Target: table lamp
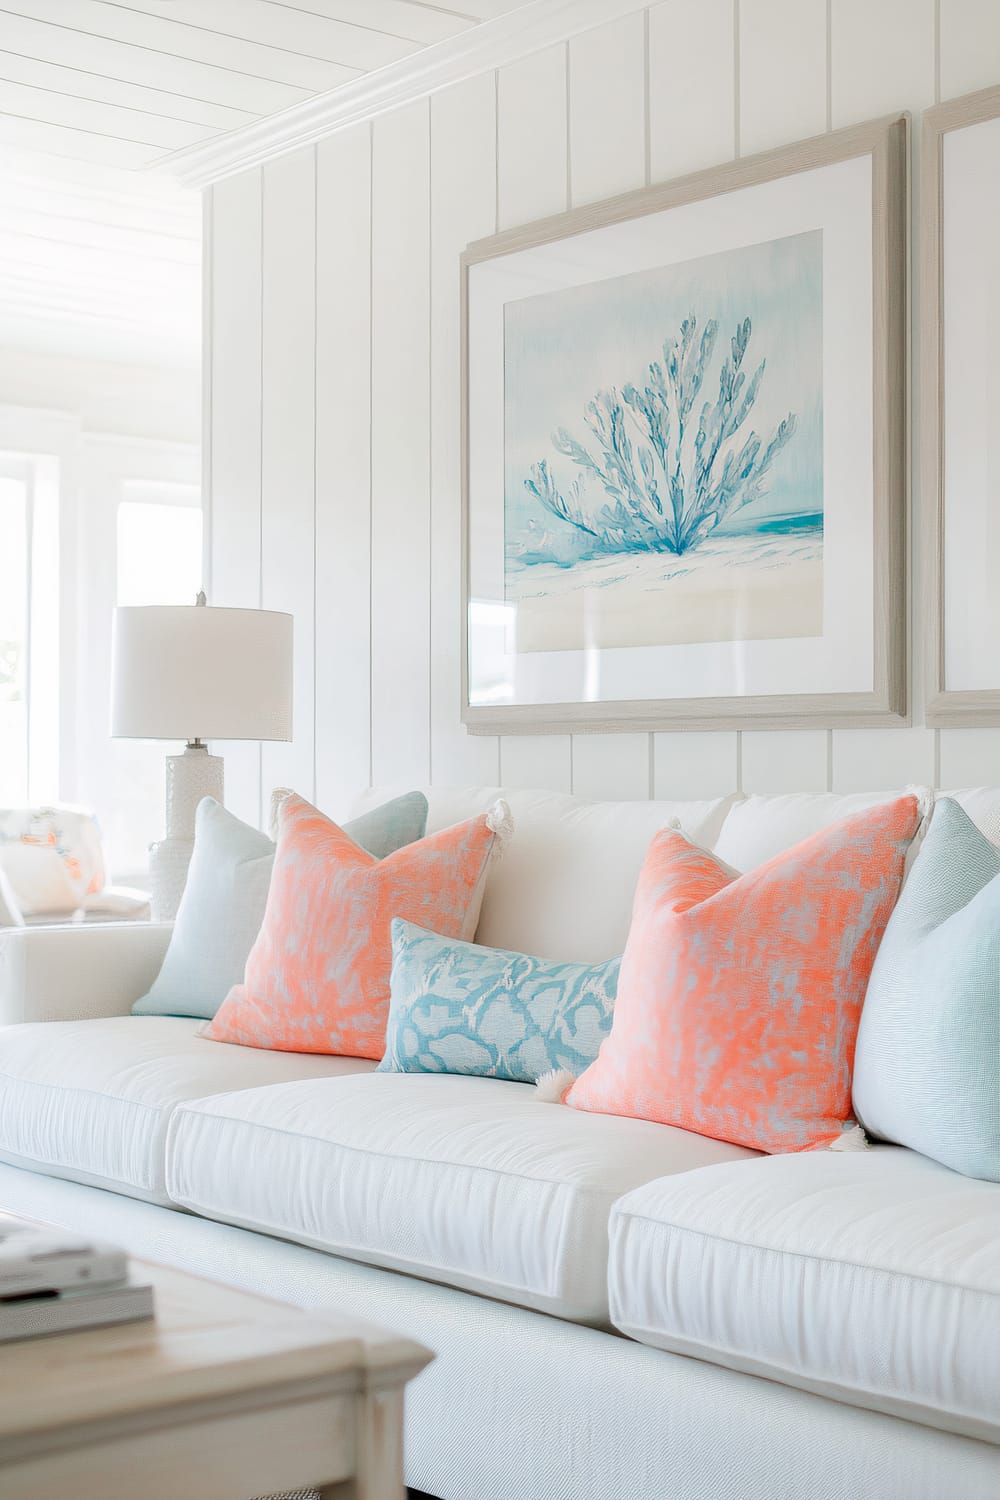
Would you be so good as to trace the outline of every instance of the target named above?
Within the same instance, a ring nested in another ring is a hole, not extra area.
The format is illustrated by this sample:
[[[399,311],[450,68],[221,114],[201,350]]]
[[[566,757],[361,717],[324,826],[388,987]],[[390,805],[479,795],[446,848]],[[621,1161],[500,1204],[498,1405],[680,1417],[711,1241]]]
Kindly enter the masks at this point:
[[[155,920],[176,916],[193,847],[196,806],[205,795],[224,800],[223,758],[209,753],[206,741],[215,739],[290,740],[292,731],[292,615],[255,609],[208,607],[203,592],[194,606],[125,606],[115,609],[112,651],[111,736],[187,742],[183,754],[166,756],[166,837],[150,848],[151,910]]]

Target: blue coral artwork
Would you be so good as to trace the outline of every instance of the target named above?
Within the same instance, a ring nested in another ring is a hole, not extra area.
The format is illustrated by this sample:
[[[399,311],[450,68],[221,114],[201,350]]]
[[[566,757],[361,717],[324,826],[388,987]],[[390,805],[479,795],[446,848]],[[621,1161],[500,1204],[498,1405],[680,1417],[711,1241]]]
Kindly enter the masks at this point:
[[[504,585],[506,602],[516,606],[516,650],[525,652],[814,637],[823,635],[824,438],[823,421],[823,230],[814,230],[699,258],[509,301],[504,308]]]

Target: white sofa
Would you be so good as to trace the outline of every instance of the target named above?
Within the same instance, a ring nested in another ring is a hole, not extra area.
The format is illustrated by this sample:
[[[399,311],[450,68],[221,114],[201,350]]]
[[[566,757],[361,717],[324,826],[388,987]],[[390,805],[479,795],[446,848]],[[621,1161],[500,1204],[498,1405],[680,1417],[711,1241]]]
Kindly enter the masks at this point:
[[[132,925],[5,930],[0,940],[0,1044],[0,1208],[100,1234],[143,1254],[310,1307],[349,1306],[418,1338],[438,1354],[408,1394],[407,1482],[447,1500],[994,1500],[1000,1495],[1000,1186],[967,1179],[901,1148],[771,1157],[647,1122],[584,1114],[543,1102],[532,1087],[466,1077],[375,1074],[367,1062],[242,1049],[197,1038],[197,1021],[127,1015],[158,969],[170,928]],[[607,958],[624,944],[632,890],[650,834],[672,817],[743,869],[857,806],[883,797],[726,798],[714,803],[587,804],[549,794],[509,792],[518,831],[504,859],[490,874],[479,940],[563,958]],[[497,790],[432,790],[430,827],[441,827],[490,802]],[[958,794],[979,825],[1000,842],[1000,791]]]

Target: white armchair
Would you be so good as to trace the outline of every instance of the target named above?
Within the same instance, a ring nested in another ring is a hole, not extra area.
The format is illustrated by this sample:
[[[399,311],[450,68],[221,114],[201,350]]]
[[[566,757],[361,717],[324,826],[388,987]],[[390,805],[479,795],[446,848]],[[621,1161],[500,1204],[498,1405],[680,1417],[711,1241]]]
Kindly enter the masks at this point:
[[[100,831],[94,815],[84,809],[62,806],[46,806],[32,808],[0,809],[0,928],[22,925],[64,923],[71,919],[87,921],[146,920],[149,915],[149,893],[120,886],[106,886],[106,872]]]
[[[14,893],[2,868],[0,868],[0,928],[20,927],[24,925],[24,919],[16,900]]]
[[[149,989],[161,966],[172,928],[171,923],[117,923],[11,927],[0,929],[0,1025],[20,1022],[93,1019],[128,1014],[133,1003]]]

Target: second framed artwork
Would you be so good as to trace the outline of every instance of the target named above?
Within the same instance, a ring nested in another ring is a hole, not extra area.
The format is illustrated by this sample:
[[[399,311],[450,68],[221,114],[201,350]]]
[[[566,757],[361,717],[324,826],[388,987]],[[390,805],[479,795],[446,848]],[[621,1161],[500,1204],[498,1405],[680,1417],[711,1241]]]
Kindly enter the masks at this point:
[[[922,355],[921,375],[925,554],[927,562],[927,723],[939,727],[995,727],[1000,725],[1000,588],[1000,438],[997,410],[997,346],[1000,335],[1000,300],[997,296],[997,268],[1000,255],[1000,206],[995,189],[1000,163],[1000,88],[995,87],[939,105],[925,115],[923,128]]]
[[[471,245],[463,258],[464,456],[463,717],[470,731],[490,734],[629,728],[794,727],[899,723],[905,714],[905,492],[906,118],[898,115],[569,213]]]

